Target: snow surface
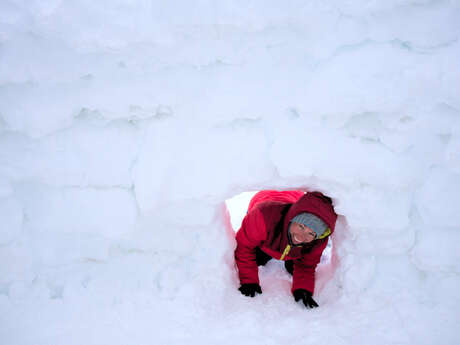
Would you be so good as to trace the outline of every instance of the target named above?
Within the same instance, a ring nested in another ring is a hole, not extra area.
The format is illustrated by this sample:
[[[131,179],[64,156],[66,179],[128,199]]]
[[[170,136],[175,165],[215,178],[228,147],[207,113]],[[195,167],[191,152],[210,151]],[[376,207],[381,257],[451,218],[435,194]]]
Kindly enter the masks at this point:
[[[458,200],[460,193],[460,3],[454,0],[324,1],[168,1],[126,0],[74,1],[2,0],[0,6],[0,343],[5,345],[178,344],[459,344],[460,228]],[[233,259],[234,234],[224,201],[242,192],[266,189],[291,189],[319,190],[330,195],[340,216],[333,240],[332,261],[318,270],[317,309],[307,310],[290,295],[291,280],[280,262],[271,262],[260,271],[263,294],[254,298],[241,296]]]

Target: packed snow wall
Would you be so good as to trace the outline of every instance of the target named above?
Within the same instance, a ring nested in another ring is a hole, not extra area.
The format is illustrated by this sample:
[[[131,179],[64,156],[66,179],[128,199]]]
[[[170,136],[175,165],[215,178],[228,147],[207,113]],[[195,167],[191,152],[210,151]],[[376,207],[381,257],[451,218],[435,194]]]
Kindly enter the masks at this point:
[[[234,1],[218,4],[214,2],[86,1],[70,2],[56,1],[3,1],[0,6],[0,338],[4,344],[142,344],[195,342],[274,344],[301,338],[304,343],[387,343],[458,344],[460,254],[456,247],[460,239],[458,198],[460,194],[460,86],[459,5],[455,1],[317,2]],[[334,276],[327,276],[315,296],[321,307],[309,312],[291,299],[289,276],[273,265],[261,271],[264,293],[253,300],[240,295],[233,260],[234,241],[224,200],[249,189],[294,189],[319,190],[331,196],[340,219],[334,240],[338,261]]]

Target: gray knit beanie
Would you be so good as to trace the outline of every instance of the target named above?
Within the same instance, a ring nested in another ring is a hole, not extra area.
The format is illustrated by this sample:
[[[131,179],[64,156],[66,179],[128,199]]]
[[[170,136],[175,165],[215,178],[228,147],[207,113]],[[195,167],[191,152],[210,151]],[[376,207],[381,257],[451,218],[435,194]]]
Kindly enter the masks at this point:
[[[325,232],[328,227],[324,221],[318,217],[313,214],[309,213],[301,213],[294,217],[291,222],[301,223],[302,224],[308,227],[313,230],[316,234],[316,238],[318,238]]]

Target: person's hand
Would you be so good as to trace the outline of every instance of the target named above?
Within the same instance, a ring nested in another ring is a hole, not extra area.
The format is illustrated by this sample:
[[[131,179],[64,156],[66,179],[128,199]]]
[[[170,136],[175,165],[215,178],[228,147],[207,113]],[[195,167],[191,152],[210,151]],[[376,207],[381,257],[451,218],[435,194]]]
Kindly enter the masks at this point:
[[[254,284],[242,284],[240,288],[238,289],[243,295],[253,297],[257,294],[255,293],[260,293],[261,295],[262,291],[260,285],[258,284],[252,283]]]
[[[316,303],[312,297],[312,293],[309,291],[302,289],[298,289],[294,291],[294,297],[296,302],[300,300],[302,300],[304,304],[307,308],[314,308],[318,307],[318,304]]]

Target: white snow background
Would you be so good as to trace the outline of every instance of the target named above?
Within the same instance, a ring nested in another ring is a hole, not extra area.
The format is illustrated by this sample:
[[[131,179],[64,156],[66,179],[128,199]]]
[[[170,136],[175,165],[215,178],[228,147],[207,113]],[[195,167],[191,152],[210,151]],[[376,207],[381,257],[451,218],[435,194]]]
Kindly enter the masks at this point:
[[[1,345],[200,344],[459,344],[460,308],[460,207],[460,3],[454,0],[324,1],[174,1],[121,0],[77,1],[1,0],[0,5],[0,337]],[[280,263],[272,261],[260,270],[263,294],[251,299],[240,294],[233,258],[235,242],[225,200],[245,191],[300,188],[330,194],[340,215],[333,239],[333,260],[319,269],[315,298],[321,307],[310,311],[294,301],[290,292],[291,279]]]

